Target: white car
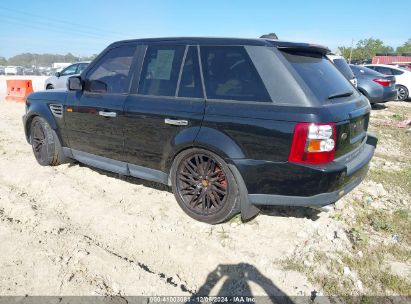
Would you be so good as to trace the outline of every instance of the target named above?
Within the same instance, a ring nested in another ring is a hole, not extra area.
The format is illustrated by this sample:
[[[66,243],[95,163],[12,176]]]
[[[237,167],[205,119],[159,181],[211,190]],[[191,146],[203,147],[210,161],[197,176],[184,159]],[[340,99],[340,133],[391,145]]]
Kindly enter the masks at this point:
[[[77,62],[77,63],[70,65],[62,70],[61,72],[57,72],[52,76],[47,79],[46,79],[44,88],[47,90],[52,89],[59,89],[66,88],[66,84],[69,77],[73,76],[80,75],[83,70],[87,67],[90,62]]]
[[[351,69],[343,56],[332,54],[331,53],[326,55],[329,60],[334,63],[334,64],[341,73],[352,83],[354,87],[357,87],[357,80]]]
[[[391,75],[395,76],[396,80],[396,87],[398,91],[397,96],[397,100],[404,101],[410,97],[409,93],[411,89],[411,70],[405,69],[407,68],[398,67],[390,65],[378,64],[368,64],[363,66],[365,66],[378,72],[387,75]]]
[[[5,69],[5,75],[23,75],[23,68],[19,66],[7,66]]]

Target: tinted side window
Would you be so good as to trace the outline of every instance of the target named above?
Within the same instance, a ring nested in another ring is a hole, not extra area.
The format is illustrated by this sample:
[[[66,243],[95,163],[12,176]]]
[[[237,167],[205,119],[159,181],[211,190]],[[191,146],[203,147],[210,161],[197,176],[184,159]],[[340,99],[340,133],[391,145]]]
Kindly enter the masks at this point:
[[[351,70],[345,59],[341,58],[338,58],[333,60],[334,63],[338,69],[346,78],[350,79],[354,78],[353,72]]]
[[[76,73],[77,67],[79,65],[75,64],[73,65],[71,65],[64,69],[60,74],[60,75],[65,76],[72,75]]]
[[[161,96],[175,96],[178,79],[183,56],[184,54],[185,46],[161,46],[155,45],[153,46],[149,46],[146,52],[141,75],[138,92],[139,94]]]
[[[392,75],[400,75],[404,73],[405,72],[401,71],[395,69],[391,69]]]
[[[205,46],[201,48],[201,58],[207,97],[213,99],[220,99],[246,101],[261,101],[266,102],[271,101],[266,89],[252,62],[244,48],[239,46]]]
[[[88,74],[85,89],[86,91],[104,93],[127,93],[130,80],[130,70],[135,50],[135,46],[122,46],[109,50],[104,56]]]
[[[388,75],[393,75],[392,72],[392,70],[388,68],[384,67],[376,67],[377,71],[383,74]]]
[[[181,76],[179,89],[178,96],[183,97],[203,97],[202,86],[201,82],[199,65],[197,47],[193,46],[189,46],[186,57]]]

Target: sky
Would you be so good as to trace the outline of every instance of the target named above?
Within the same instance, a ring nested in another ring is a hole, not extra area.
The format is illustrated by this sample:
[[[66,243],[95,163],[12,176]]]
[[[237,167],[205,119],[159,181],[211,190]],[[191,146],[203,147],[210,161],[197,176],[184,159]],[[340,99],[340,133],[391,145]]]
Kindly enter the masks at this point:
[[[65,54],[69,52],[77,56],[87,56],[101,52],[109,44],[117,40],[152,37],[191,36],[238,37],[253,38],[274,31],[281,40],[297,41],[323,44],[334,50],[341,45],[350,46],[354,39],[354,44],[360,39],[373,37],[382,39],[386,44],[395,47],[399,46],[411,37],[411,29],[407,21],[411,7],[411,0],[382,1],[374,0],[346,0],[342,1],[302,0],[277,1],[273,0],[248,1],[234,0],[204,0],[200,1],[178,0],[171,1],[159,0],[142,1],[134,0],[100,0],[42,1],[19,0],[0,2],[0,56],[8,58],[23,52]]]

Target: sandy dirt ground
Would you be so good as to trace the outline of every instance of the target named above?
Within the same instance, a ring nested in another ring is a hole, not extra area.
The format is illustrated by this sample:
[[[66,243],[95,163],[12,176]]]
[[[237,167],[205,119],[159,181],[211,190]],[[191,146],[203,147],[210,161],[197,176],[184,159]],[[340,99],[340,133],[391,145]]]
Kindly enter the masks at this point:
[[[24,104],[5,102],[5,76],[0,77],[0,295],[171,295],[214,294],[291,295],[310,295],[317,287],[311,285],[303,275],[297,272],[283,270],[277,262],[308,242],[311,237],[308,231],[316,231],[321,238],[332,239],[339,224],[331,219],[329,214],[303,208],[276,208],[265,211],[247,224],[237,219],[221,225],[212,226],[194,221],[181,211],[169,188],[162,185],[132,178],[120,178],[116,175],[75,163],[52,167],[42,167],[38,165],[24,137],[21,118],[24,113]],[[35,90],[42,89],[45,77],[31,76]]]

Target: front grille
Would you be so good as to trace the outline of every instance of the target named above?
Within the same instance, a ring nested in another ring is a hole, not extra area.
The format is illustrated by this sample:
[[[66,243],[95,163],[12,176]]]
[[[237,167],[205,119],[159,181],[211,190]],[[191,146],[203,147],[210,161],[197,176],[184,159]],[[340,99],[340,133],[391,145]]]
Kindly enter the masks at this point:
[[[50,109],[54,116],[60,118],[63,116],[63,105],[59,104],[50,104]]]

